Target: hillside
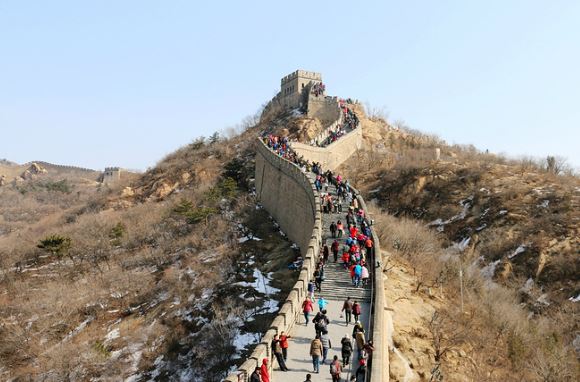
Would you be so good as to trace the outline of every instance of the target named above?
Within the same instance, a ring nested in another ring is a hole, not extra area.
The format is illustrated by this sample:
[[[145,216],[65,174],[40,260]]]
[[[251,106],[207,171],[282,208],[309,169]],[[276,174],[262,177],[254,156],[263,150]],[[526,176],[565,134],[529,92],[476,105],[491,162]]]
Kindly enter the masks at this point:
[[[23,378],[42,381],[123,379],[130,380],[219,380],[256,342],[298,275],[286,267],[295,259],[296,251],[265,211],[255,204],[252,194],[254,139],[263,127],[246,125],[243,132],[228,140],[215,135],[210,139],[197,140],[165,158],[145,174],[122,177],[119,183],[104,185],[97,182],[99,173],[81,170],[72,172],[40,165],[34,176],[0,186],[3,229],[0,240],[0,380],[19,380]],[[1,167],[7,177],[17,177],[28,169],[4,162]]]
[[[0,188],[0,348],[0,379],[17,381],[26,378],[40,381],[124,379],[130,381],[219,380],[250,354],[299,275],[287,267],[298,257],[298,250],[256,200],[253,185],[256,136],[268,131],[306,143],[321,133],[324,123],[295,109],[268,107],[260,117],[249,118],[237,134],[198,139],[169,155],[146,173],[127,176],[113,184],[100,184],[100,173],[37,162],[21,166],[3,160],[0,169],[6,180]],[[578,297],[580,293],[578,243],[580,183],[577,177],[550,173],[541,164],[507,159],[468,147],[450,146],[436,137],[392,125],[375,116],[367,117],[360,103],[347,105],[361,120],[364,145],[336,171],[349,179],[368,200],[382,244],[388,308],[393,312],[394,332],[391,341],[391,380],[398,381],[429,380],[439,374],[441,380],[532,381],[572,381],[578,373]],[[435,159],[435,148],[440,148],[440,160]]]
[[[437,314],[426,318],[418,327],[410,326],[404,317],[395,317],[396,324],[407,329],[395,334],[395,343],[408,359],[417,359],[416,350],[424,346],[422,330],[433,330],[433,320],[443,318],[438,330],[447,330],[447,355],[438,360],[443,374],[462,381],[461,375],[479,375],[487,380],[573,380],[578,371],[578,303],[580,292],[579,220],[580,180],[572,175],[554,175],[541,162],[528,160],[509,160],[500,156],[479,152],[472,146],[450,146],[438,138],[405,128],[393,126],[378,118],[362,117],[365,147],[338,169],[351,179],[375,208],[374,217],[379,228],[384,249],[390,252],[393,267],[406,267],[415,285],[406,295],[390,302],[396,307],[400,298],[410,299],[425,298],[438,301]],[[465,306],[463,313],[459,312],[460,269],[465,279],[463,283]],[[433,370],[423,362],[418,375],[428,376]],[[440,159],[436,160],[435,148],[440,148]],[[437,351],[433,342],[426,351]],[[458,318],[465,313],[469,321]],[[469,360],[474,361],[478,367],[470,366]],[[464,357],[455,356],[460,349]]]

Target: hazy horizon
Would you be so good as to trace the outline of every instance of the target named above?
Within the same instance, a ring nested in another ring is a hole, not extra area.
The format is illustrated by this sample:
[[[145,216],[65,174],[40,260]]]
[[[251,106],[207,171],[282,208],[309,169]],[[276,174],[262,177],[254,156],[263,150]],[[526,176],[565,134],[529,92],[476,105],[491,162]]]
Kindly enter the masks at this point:
[[[575,168],[580,167],[580,154],[576,148],[580,139],[580,49],[580,3],[527,1],[468,4],[451,2],[423,3],[372,2],[354,7],[351,2],[295,2],[292,7],[264,2],[237,4],[174,2],[165,4],[149,1],[83,3],[60,1],[45,3],[0,1],[0,53],[0,107],[1,157],[21,164],[34,160],[99,169],[109,166],[145,170],[176,149],[198,138],[234,126],[277,93],[280,78],[298,68],[321,72],[329,94],[357,99],[388,111],[390,121],[403,120],[412,128],[438,136],[450,143],[469,144],[514,158],[527,154],[541,159],[549,155],[565,156]]]

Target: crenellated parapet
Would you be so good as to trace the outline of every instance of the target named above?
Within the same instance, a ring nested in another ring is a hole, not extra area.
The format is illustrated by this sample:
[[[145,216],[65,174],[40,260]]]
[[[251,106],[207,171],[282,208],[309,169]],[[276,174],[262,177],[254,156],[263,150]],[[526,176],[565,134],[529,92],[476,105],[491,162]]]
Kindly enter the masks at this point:
[[[34,163],[35,163],[44,167],[50,167],[55,168],[61,170],[80,171],[85,172],[89,172],[93,173],[98,171],[95,170],[81,167],[66,165],[62,165],[54,164],[43,161],[32,161],[25,164],[23,165],[28,167]]]
[[[256,157],[256,190],[259,201],[276,220],[280,226],[290,239],[299,245],[304,261],[299,277],[293,288],[263,337],[250,356],[235,372],[230,374],[225,380],[231,382],[248,381],[251,374],[255,368],[260,366],[263,358],[272,358],[270,344],[274,336],[284,331],[290,333],[298,317],[301,313],[301,305],[307,295],[307,287],[313,275],[322,243],[322,220],[320,204],[320,200],[314,184],[308,176],[296,165],[285,159],[278,156],[266,146],[262,140],[258,138]]]

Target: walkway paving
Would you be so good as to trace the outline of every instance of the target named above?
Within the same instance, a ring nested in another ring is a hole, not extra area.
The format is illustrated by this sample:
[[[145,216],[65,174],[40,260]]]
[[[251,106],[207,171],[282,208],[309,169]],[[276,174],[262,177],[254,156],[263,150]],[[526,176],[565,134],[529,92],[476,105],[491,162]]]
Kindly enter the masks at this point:
[[[332,252],[325,268],[325,280],[322,284],[322,293],[315,293],[316,298],[321,296],[328,300],[327,315],[330,320],[328,327],[332,347],[329,351],[326,363],[321,365],[319,374],[313,373],[312,359],[309,354],[310,344],[315,336],[314,324],[309,323],[306,327],[303,316],[300,316],[292,331],[289,343],[287,366],[290,370],[286,372],[280,371],[276,361],[274,361],[274,371],[272,381],[277,382],[281,381],[288,382],[304,382],[307,373],[312,373],[312,382],[325,381],[332,381],[329,365],[335,354],[341,361],[341,339],[347,334],[356,348],[355,342],[352,337],[353,323],[347,326],[344,318],[340,318],[342,305],[347,296],[361,303],[362,312],[360,319],[365,328],[365,332],[369,334],[368,321],[371,295],[370,288],[353,288],[348,271],[344,270],[340,262],[340,256],[342,252],[339,252],[339,259],[337,263],[333,262]],[[339,214],[323,214],[323,231],[322,240],[327,242],[329,248],[333,240],[330,236],[329,226],[332,221],[340,220],[346,224],[346,211]],[[348,380],[351,372],[350,365],[343,370],[342,380]],[[333,185],[328,189],[336,198],[336,191]],[[343,237],[340,241],[341,249],[347,237]],[[319,310],[315,302],[315,313]]]

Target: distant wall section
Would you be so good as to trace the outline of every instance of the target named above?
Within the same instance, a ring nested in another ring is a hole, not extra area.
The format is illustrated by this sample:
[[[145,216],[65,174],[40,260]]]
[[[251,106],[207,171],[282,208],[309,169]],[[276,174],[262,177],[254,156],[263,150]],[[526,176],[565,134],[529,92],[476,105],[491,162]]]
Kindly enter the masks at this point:
[[[312,162],[317,162],[321,164],[324,169],[334,170],[338,167],[358,150],[362,148],[363,140],[361,127],[359,127],[329,145],[325,147],[317,147],[297,142],[292,142],[291,146],[295,151],[306,159]]]
[[[259,201],[275,219],[283,230],[293,242],[300,246],[301,252],[305,254],[315,224],[316,206],[316,199],[312,184],[301,170],[296,166],[274,154],[261,141],[258,145],[256,160],[256,190]]]
[[[252,353],[236,370],[228,375],[224,381],[231,382],[248,382],[250,376],[254,369],[260,366],[263,358],[273,359],[271,345],[274,336],[283,332],[290,333],[297,321],[297,317],[302,314],[301,305],[307,294],[307,286],[313,274],[320,252],[322,228],[322,220],[320,208],[320,200],[315,191],[314,184],[297,166],[278,156],[260,140],[257,144],[256,165],[256,186],[258,198],[267,210],[278,222],[288,237],[300,246],[304,261],[299,277],[284,303]],[[269,365],[272,374],[273,361]]]
[[[311,93],[308,95],[307,112],[308,117],[312,118],[316,118],[320,120],[324,126],[332,123],[340,118],[341,114],[341,110],[338,106],[338,101],[337,97],[333,97],[325,96],[321,95],[317,96]]]

